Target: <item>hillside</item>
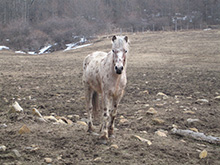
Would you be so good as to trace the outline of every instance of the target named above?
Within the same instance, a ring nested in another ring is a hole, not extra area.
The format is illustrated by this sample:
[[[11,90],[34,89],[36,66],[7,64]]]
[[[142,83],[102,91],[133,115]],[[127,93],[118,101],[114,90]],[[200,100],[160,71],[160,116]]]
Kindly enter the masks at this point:
[[[36,55],[16,54],[9,50],[0,51],[0,146],[4,145],[6,150],[0,148],[0,164],[47,164],[50,160],[44,158],[51,158],[52,164],[175,164],[220,164],[219,145],[209,143],[175,135],[170,132],[173,127],[180,129],[197,131],[220,138],[220,103],[218,99],[220,95],[220,39],[220,31],[214,30],[207,31],[165,32],[128,33],[131,42],[130,55],[128,61],[128,82],[125,94],[120,104],[116,121],[116,137],[106,145],[99,144],[97,137],[86,132],[86,115],[84,93],[82,82],[82,62],[85,56],[94,51],[111,51],[111,36],[100,36],[89,46],[67,51],[60,51],[49,54]],[[48,122],[39,121],[32,113],[33,108],[38,109],[43,116],[55,116],[59,119],[63,117],[70,120],[70,124],[52,121]],[[11,113],[10,107],[13,101],[17,101],[24,110],[21,114]],[[19,129],[24,125],[30,129],[30,133],[19,133]],[[200,159],[199,154],[204,150],[208,151],[207,157]],[[150,108],[156,110],[155,115],[147,112]],[[142,139],[148,139],[152,144],[150,145]],[[189,122],[189,119],[196,119],[200,121]]]

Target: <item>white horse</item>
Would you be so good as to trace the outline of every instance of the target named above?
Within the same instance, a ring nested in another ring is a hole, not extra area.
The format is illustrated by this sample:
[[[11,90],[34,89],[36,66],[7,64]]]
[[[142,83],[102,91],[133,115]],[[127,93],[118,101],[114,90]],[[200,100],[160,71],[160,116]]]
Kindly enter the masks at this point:
[[[88,132],[94,132],[93,125],[93,116],[97,115],[99,108],[98,104],[99,94],[101,94],[103,112],[102,116],[103,120],[102,122],[100,131],[101,131],[100,139],[106,141],[110,137],[114,137],[113,133],[114,127],[114,123],[117,111],[118,105],[123,95],[125,87],[127,82],[126,73],[127,63],[127,59],[129,48],[128,36],[113,36],[112,41],[112,49],[109,53],[101,52],[95,52],[89,55],[84,59],[83,66],[83,81],[85,89],[86,106],[88,113]]]

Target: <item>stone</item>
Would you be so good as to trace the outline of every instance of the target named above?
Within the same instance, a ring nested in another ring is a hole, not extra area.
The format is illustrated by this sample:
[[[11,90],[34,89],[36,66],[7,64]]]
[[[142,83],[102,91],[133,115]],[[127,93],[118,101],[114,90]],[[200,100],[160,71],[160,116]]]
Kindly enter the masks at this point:
[[[71,120],[64,117],[58,117],[58,116],[56,117],[58,119],[58,122],[62,123],[62,124],[68,124],[68,125],[72,125],[73,123]],[[60,121],[62,120],[63,122]],[[64,123],[63,123],[64,122]]]
[[[68,124],[66,122],[61,119],[59,119],[58,118],[57,123],[62,124]]]
[[[39,111],[35,108],[32,109],[32,114],[35,116],[42,118],[43,118],[43,117]]]
[[[75,116],[72,115],[67,115],[67,118],[71,119]]]
[[[12,105],[12,107],[11,112],[18,113],[19,113],[23,112],[23,108],[21,107],[17,101],[15,101]]]
[[[109,147],[111,148],[118,149],[119,148],[118,145],[114,144],[113,144]]]
[[[141,101],[140,100],[136,100],[135,103],[136,104],[141,104]]]
[[[199,119],[194,119],[188,118],[187,121],[189,124],[197,122],[201,122],[200,121]]]
[[[79,99],[84,100],[85,100],[85,96],[83,96]]]
[[[138,140],[142,142],[145,142],[149,145],[153,144],[152,143],[151,141],[143,138],[137,135],[132,135],[131,137]]]
[[[40,122],[46,122],[46,120],[44,118],[36,117],[36,120]]]
[[[206,158],[208,153],[205,149],[201,152],[200,151],[199,158],[201,159]]]
[[[156,94],[158,95],[156,96],[165,96],[167,95],[161,92],[160,92]]]
[[[195,132],[199,132],[197,128],[188,128],[191,130]]]
[[[125,117],[121,115],[119,118],[121,119],[125,119]]]
[[[121,119],[120,119],[119,123],[122,124],[128,123],[128,120],[124,118],[123,118]]]
[[[87,126],[87,123],[83,121],[77,121],[77,124],[84,126]]]
[[[29,152],[33,152],[39,150],[39,147],[35,145],[31,145],[30,147],[25,147],[25,149],[31,151]]]
[[[145,111],[141,110],[139,110],[134,113],[143,113]]]
[[[156,104],[155,106],[159,108],[163,107],[165,105],[163,104]]]
[[[147,107],[151,106],[148,104],[143,105],[146,107]]]
[[[206,99],[199,99],[195,101],[197,102],[195,103],[200,104],[208,104],[210,102]]]
[[[157,111],[153,108],[152,107],[150,108],[145,112],[148,114],[153,115],[157,114]]]
[[[138,119],[137,117],[137,121],[139,121],[143,119],[143,117],[139,117]]]
[[[162,96],[164,98],[162,99],[167,99],[169,97],[167,95],[161,92],[157,93],[157,96]]]
[[[195,112],[190,110],[185,110],[187,111],[183,111],[183,113],[188,114],[195,114]]]
[[[220,101],[220,96],[217,96],[213,99]]]
[[[27,134],[31,132],[29,128],[24,124],[19,130],[19,132],[18,130],[19,134]]]
[[[163,137],[167,137],[167,134],[168,132],[164,130],[158,130],[154,133],[157,135]]]
[[[18,150],[14,149],[13,148],[12,152],[17,158],[21,157],[21,155]]]
[[[72,116],[76,119],[80,119],[80,116],[78,115],[74,115]]]
[[[46,157],[45,159],[44,157],[44,161],[47,163],[52,163],[52,158],[50,158]]]
[[[7,147],[6,149],[6,146],[2,145],[1,147],[0,145],[0,151],[6,151]]]
[[[58,156],[57,159],[58,160],[62,160],[62,156]]]
[[[148,90],[144,90],[146,91],[143,91],[143,94],[149,95],[149,91]]]
[[[4,122],[3,124],[0,124],[0,128],[7,128],[7,126]]]
[[[97,162],[101,161],[101,157],[97,157],[92,161]]]
[[[48,121],[57,122],[59,121],[53,116],[44,116],[44,119]]]
[[[6,99],[8,98],[3,98],[3,99],[6,103],[10,102]]]
[[[186,143],[186,141],[182,139],[180,140],[182,143]]]
[[[152,120],[154,124],[160,124],[161,125],[165,123],[165,121],[161,119],[157,118],[153,118]]]

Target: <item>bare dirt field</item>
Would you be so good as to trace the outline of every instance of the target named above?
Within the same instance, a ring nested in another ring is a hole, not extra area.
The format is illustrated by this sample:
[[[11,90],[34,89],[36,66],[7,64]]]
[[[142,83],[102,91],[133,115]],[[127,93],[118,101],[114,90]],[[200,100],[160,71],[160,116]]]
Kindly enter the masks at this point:
[[[97,136],[87,133],[85,123],[86,114],[82,81],[82,61],[86,55],[96,50],[105,51],[111,51],[110,37],[102,37],[93,41],[93,45],[79,49],[64,52],[62,51],[44,55],[26,55],[16,54],[11,51],[0,51],[0,164],[34,164],[115,164],[152,164],[159,165],[170,164],[174,165],[179,164],[207,164],[214,165],[220,164],[220,145],[208,143],[177,135],[171,133],[172,128],[184,129],[197,131],[220,138],[220,101],[217,96],[220,96],[220,31],[215,30],[207,31],[167,32],[127,34],[131,41],[130,56],[128,60],[128,82],[125,94],[120,104],[116,121],[116,138],[112,140],[106,145],[101,144],[97,141]],[[57,120],[45,122],[41,121],[31,113],[33,108],[37,108],[43,116],[55,116]],[[17,101],[24,110],[22,114],[12,113],[11,108],[13,101]],[[60,116],[71,120],[73,124],[66,124],[57,122]],[[29,128],[30,132],[24,133],[18,131],[24,124]],[[201,160],[199,156],[202,150],[207,150],[207,156]],[[150,108],[155,110],[154,115],[147,112]],[[189,118],[200,120],[196,122],[189,122]]]

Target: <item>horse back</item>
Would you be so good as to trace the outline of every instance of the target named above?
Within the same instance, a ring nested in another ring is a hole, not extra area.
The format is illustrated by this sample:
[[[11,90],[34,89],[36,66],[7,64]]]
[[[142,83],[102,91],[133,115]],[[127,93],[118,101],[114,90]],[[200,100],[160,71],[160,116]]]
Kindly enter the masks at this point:
[[[101,83],[100,76],[100,67],[101,61],[107,57],[107,53],[99,51],[93,53],[86,56],[86,57],[83,62],[83,82],[86,83],[90,84],[90,85],[95,91],[100,92],[101,88],[100,83]]]
[[[88,67],[96,67],[91,65],[93,65],[93,63],[98,64],[100,63],[103,58],[107,57],[107,53],[106,52],[96,51],[98,52],[93,52],[95,53],[90,54],[87,56],[86,57],[84,60],[83,65],[84,65],[84,69],[86,69]]]

